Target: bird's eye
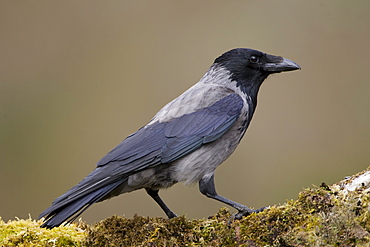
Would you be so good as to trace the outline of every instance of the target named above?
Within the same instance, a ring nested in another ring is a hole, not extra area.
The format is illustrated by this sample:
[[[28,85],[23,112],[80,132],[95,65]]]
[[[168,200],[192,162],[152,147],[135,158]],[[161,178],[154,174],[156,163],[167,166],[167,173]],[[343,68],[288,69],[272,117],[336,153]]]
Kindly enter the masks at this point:
[[[251,56],[249,60],[251,63],[258,63],[259,62],[259,58],[255,56]]]

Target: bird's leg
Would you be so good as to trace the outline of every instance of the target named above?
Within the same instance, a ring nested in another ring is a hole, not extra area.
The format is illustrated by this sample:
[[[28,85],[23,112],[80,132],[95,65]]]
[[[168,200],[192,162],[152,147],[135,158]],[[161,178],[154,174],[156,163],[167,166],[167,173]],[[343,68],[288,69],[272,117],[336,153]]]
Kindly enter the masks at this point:
[[[169,219],[176,217],[177,217],[177,215],[169,209],[162,199],[160,197],[158,192],[160,191],[158,190],[154,190],[147,188],[146,187],[146,192],[155,200],[165,213],[167,215]]]
[[[215,187],[214,180],[214,175],[211,176],[206,176],[202,178],[199,182],[199,188],[201,193],[210,198],[217,200],[226,204],[238,210],[238,213],[234,215],[235,220],[236,219],[240,219],[244,216],[246,216],[254,212],[259,212],[264,211],[265,207],[255,210],[253,210],[244,205],[235,202],[228,199],[217,194]]]

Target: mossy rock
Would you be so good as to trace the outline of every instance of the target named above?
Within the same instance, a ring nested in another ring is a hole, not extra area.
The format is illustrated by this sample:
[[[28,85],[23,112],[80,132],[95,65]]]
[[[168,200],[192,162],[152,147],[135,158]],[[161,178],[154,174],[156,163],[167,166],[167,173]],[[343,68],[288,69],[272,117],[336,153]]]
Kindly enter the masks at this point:
[[[135,216],[131,219],[119,216],[114,216],[101,221],[93,225],[88,225],[82,222],[75,224],[68,224],[51,230],[40,228],[42,221],[16,219],[6,223],[0,220],[0,246],[7,246],[370,246],[370,179],[370,172],[367,170],[331,186],[325,184],[299,192],[298,200],[289,200],[285,204],[272,206],[259,213],[254,213],[240,220],[233,220],[232,215],[226,208],[221,208],[217,214],[206,219],[188,219],[183,216],[172,219],[155,218]]]

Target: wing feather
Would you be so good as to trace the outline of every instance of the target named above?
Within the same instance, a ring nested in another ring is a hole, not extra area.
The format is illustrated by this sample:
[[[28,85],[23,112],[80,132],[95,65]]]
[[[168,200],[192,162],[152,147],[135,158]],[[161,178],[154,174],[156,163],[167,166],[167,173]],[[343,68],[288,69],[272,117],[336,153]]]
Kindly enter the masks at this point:
[[[40,217],[47,216],[51,225],[60,223],[66,218],[82,212],[93,203],[106,199],[109,194],[122,184],[131,175],[147,168],[169,163],[181,158],[201,147],[201,146],[216,140],[227,132],[233,125],[240,115],[243,107],[243,100],[236,94],[230,94],[217,101],[213,104],[200,110],[178,117],[166,122],[155,122],[140,129],[135,133],[129,136],[97,163],[97,168],[86,177],[78,184],[61,196],[54,200],[52,206],[43,212]]]

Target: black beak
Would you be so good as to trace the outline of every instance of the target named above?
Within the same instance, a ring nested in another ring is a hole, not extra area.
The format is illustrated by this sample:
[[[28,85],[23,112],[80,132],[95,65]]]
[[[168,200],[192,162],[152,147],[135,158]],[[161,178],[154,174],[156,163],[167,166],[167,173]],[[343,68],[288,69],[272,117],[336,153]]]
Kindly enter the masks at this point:
[[[287,71],[289,71],[301,69],[301,68],[298,64],[293,61],[278,56],[268,55],[267,58],[267,62],[264,66],[264,70],[267,72],[273,73],[277,73]]]

